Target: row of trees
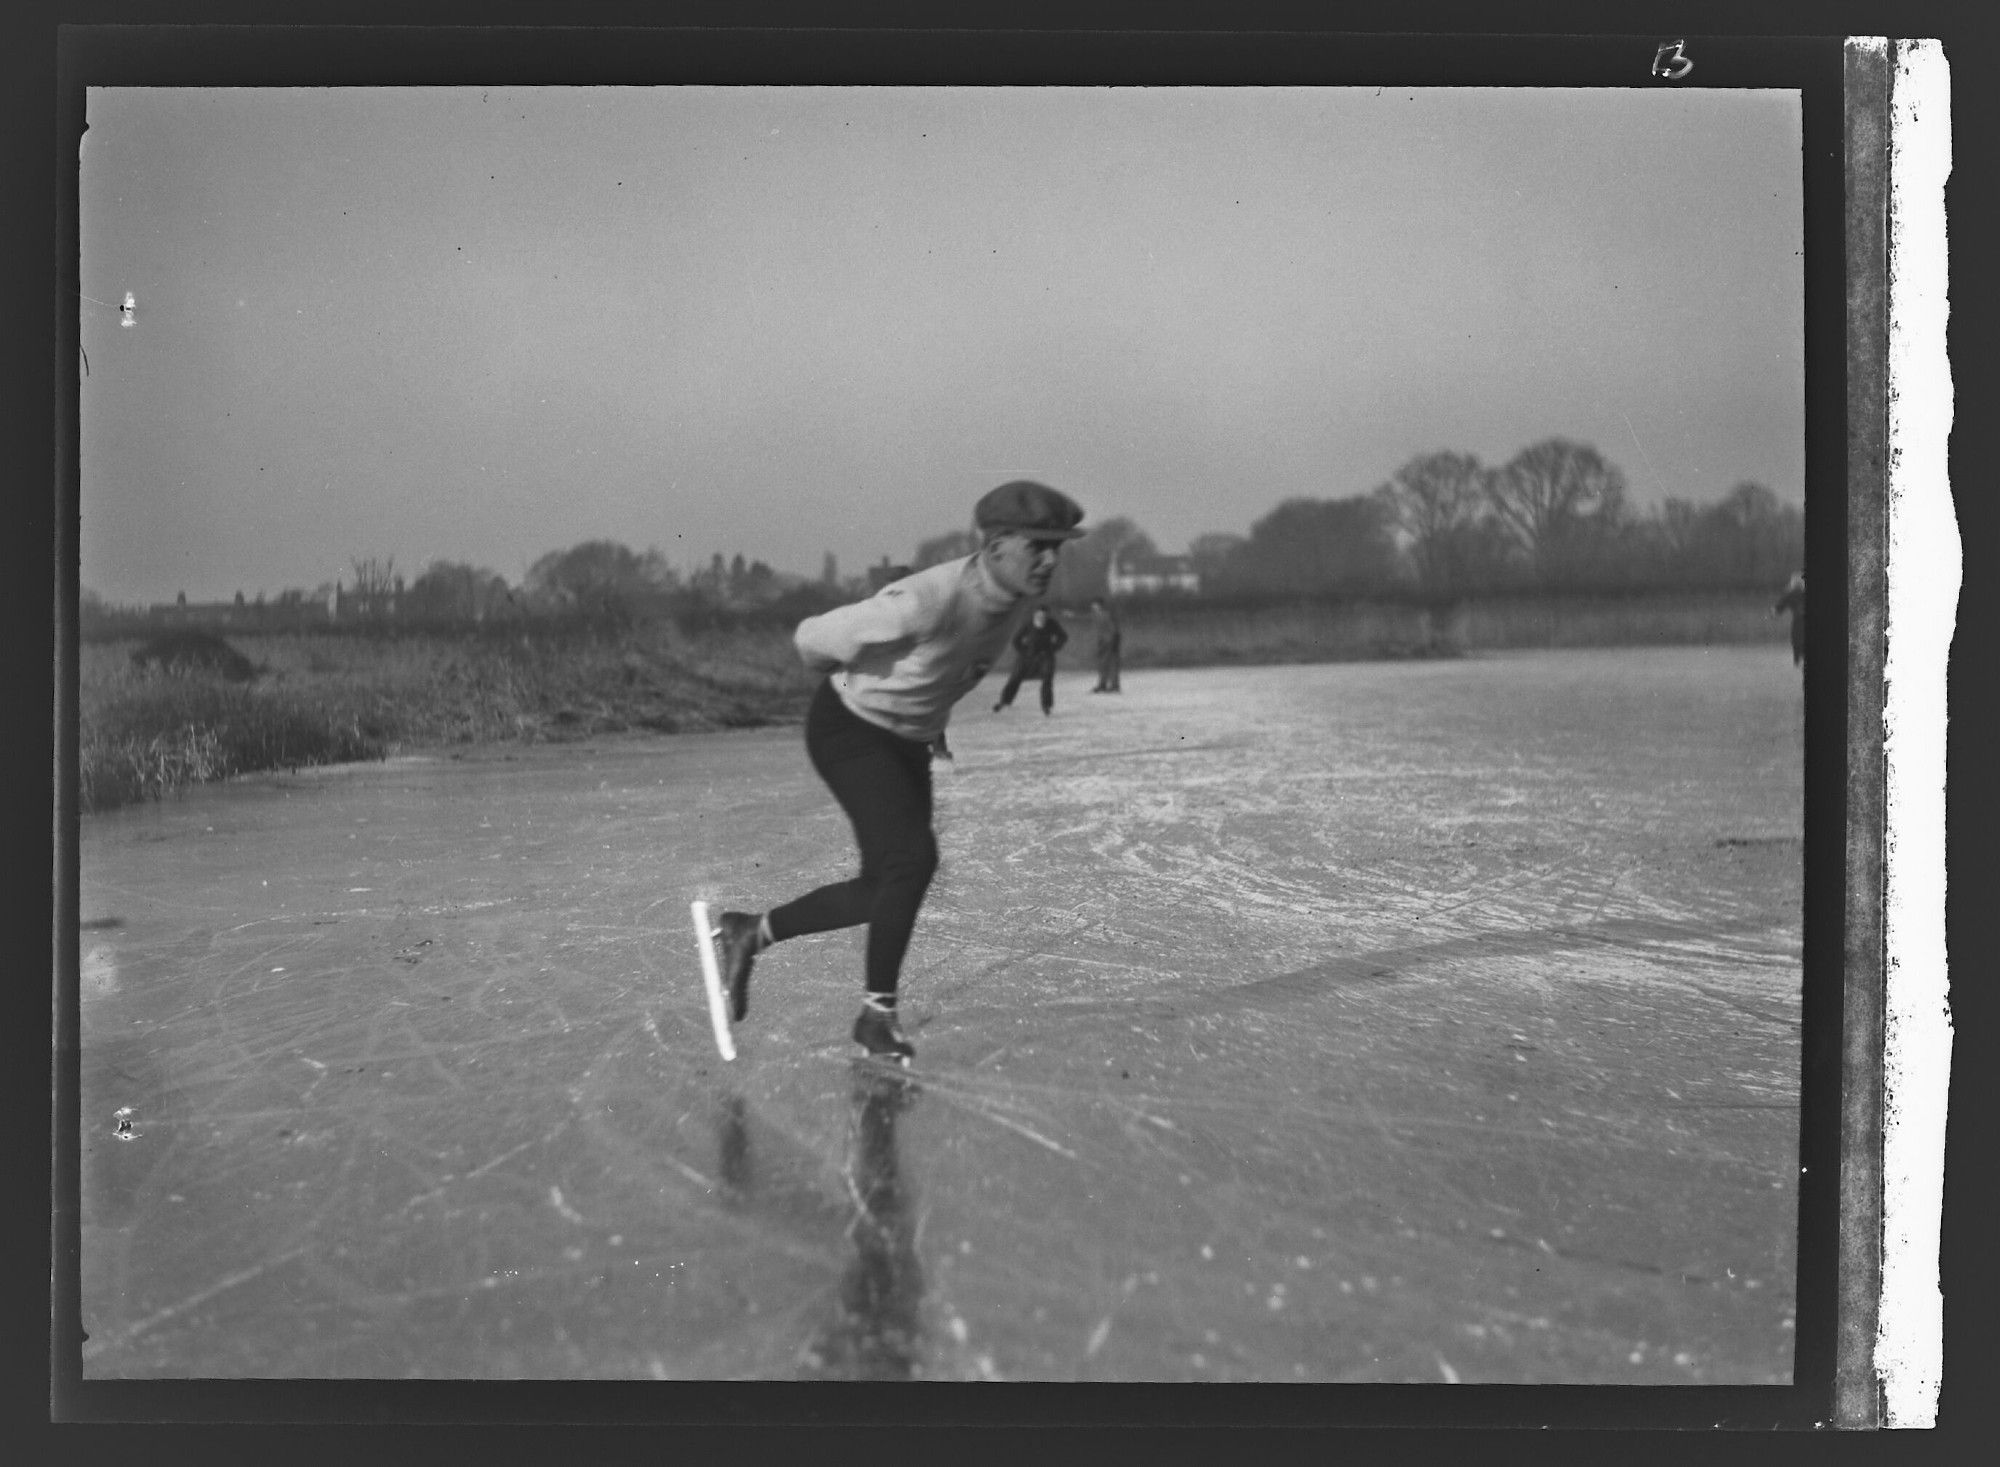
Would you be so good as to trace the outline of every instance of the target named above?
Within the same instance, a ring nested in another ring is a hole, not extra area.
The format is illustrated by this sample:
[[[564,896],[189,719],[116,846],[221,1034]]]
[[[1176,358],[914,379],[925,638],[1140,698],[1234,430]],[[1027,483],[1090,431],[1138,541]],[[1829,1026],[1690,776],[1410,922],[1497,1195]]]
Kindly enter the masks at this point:
[[[1551,437],[1523,449],[1504,465],[1488,467],[1471,454],[1447,451],[1417,454],[1368,494],[1283,500],[1242,533],[1218,532],[1198,536],[1187,549],[1205,596],[1367,595],[1398,590],[1444,597],[1500,591],[1769,587],[1803,564],[1803,513],[1764,486],[1746,481],[1708,505],[1672,498],[1644,513],[1630,506],[1624,473],[1589,444]],[[453,560],[432,562],[406,584],[390,559],[357,559],[341,583],[246,608],[240,595],[229,621],[330,616],[333,620],[462,624],[553,615],[614,622],[646,615],[757,611],[798,616],[866,594],[895,574],[967,555],[979,547],[969,526],[922,540],[907,568],[884,560],[864,574],[842,579],[830,552],[816,581],[780,573],[763,561],[715,554],[708,566],[682,574],[655,549],[638,552],[611,540],[593,540],[541,556],[514,587],[492,570]],[[1106,593],[1113,559],[1131,564],[1160,552],[1137,522],[1122,516],[1104,520],[1065,550],[1050,596],[1072,605]],[[85,621],[120,618],[86,591]]]
[[[459,626],[556,619],[596,623],[627,622],[658,614],[706,617],[721,613],[805,614],[867,593],[881,583],[883,568],[842,582],[829,555],[820,583],[781,574],[764,561],[715,554],[708,565],[683,574],[653,548],[640,553],[612,540],[593,540],[539,557],[515,586],[491,569],[460,561],[433,560],[411,580],[397,569],[393,557],[355,557],[346,573],[311,592],[291,588],[268,600],[261,592],[251,601],[238,591],[233,603],[189,604],[184,593],[173,607],[116,607],[85,587],[79,596],[80,630],[87,636],[127,636],[164,620],[251,630],[298,630],[324,626]]]
[[[1624,473],[1589,445],[1554,437],[1527,447],[1502,466],[1487,467],[1471,454],[1447,451],[1416,455],[1371,493],[1285,500],[1252,524],[1247,534],[1218,532],[1198,536],[1188,548],[1205,596],[1359,594],[1411,589],[1433,597],[1520,590],[1713,589],[1778,585],[1803,564],[1804,514],[1761,484],[1744,482],[1708,505],[1670,498],[1649,512],[1630,505]],[[1129,561],[1158,554],[1155,543],[1135,522],[1122,517],[1105,520],[1065,553],[1052,595],[1073,602],[1104,593],[1113,556]],[[968,533],[925,541],[918,549],[919,564],[965,551],[973,541]]]
[[[545,554],[529,566],[518,587],[511,588],[493,571],[458,562],[434,561],[413,581],[395,611],[406,619],[443,621],[554,614],[595,621],[628,620],[650,612],[708,607],[757,608],[781,601],[805,585],[798,577],[784,577],[765,561],[716,553],[709,564],[683,575],[654,547],[640,553],[616,541],[594,540]]]
[[[1709,505],[1669,497],[1653,512],[1635,512],[1628,501],[1625,474],[1590,445],[1553,437],[1526,447],[1504,466],[1486,467],[1470,454],[1443,452],[1414,456],[1371,495],[1419,586],[1440,592],[1522,584],[1551,588],[1620,585],[1743,587],[1781,581],[1803,563],[1804,514],[1763,485],[1743,481]]]

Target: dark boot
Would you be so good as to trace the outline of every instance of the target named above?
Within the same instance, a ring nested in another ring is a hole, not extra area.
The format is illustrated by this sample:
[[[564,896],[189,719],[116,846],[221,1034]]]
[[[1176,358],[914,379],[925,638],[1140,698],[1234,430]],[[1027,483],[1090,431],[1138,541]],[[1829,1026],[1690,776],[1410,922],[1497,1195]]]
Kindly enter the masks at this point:
[[[871,1057],[888,1059],[907,1066],[914,1057],[914,1049],[901,1033],[895,1012],[866,1004],[854,1024],[852,1037],[867,1050]]]
[[[759,934],[760,917],[730,910],[721,914],[710,932],[721,978],[728,997],[731,1021],[740,1022],[747,1014],[749,980],[755,957],[763,947]]]

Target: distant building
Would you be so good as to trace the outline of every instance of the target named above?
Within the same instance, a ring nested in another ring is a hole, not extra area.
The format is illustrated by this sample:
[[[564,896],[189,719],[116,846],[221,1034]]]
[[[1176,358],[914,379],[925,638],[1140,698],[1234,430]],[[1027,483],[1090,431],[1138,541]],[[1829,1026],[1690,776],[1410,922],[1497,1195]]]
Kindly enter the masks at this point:
[[[334,622],[356,618],[371,619],[392,618],[397,615],[404,589],[401,577],[397,577],[392,584],[370,589],[358,584],[351,589],[337,580],[325,594],[326,619]]]
[[[327,584],[310,593],[290,588],[269,599],[260,593],[253,602],[238,596],[230,601],[192,602],[181,596],[172,603],[155,603],[143,608],[147,621],[170,626],[195,626],[249,631],[316,625],[357,614],[358,601],[352,592]]]
[[[1112,596],[1166,592],[1199,593],[1201,578],[1190,557],[1185,555],[1115,555],[1107,571],[1107,587]]]

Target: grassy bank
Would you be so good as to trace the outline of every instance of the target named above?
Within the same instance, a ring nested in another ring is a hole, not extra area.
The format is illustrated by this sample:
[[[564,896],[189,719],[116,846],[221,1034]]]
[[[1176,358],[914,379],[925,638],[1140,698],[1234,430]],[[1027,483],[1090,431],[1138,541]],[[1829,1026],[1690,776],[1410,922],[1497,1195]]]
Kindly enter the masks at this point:
[[[1363,602],[1340,604],[1305,602],[1258,606],[1208,607],[1199,602],[1162,600],[1130,603],[1122,609],[1122,663],[1131,668],[1364,660],[1453,654],[1461,649],[1447,641],[1435,617],[1421,607]],[[1087,658],[1094,642],[1087,617],[1072,622],[1073,647]]]
[[[1759,590],[1601,595],[1483,597],[1431,605],[1401,598],[1376,601],[1317,601],[1217,607],[1200,601],[1161,599],[1127,603],[1123,609],[1125,666],[1137,668],[1447,656],[1502,649],[1667,645],[1717,645],[1784,641],[1787,623],[1771,614],[1772,598]],[[1088,619],[1078,617],[1070,629],[1087,657],[1090,638]]]
[[[744,627],[687,634],[665,624],[610,633],[382,637],[324,634],[232,637],[229,641],[257,670],[247,681],[215,671],[134,666],[134,640],[84,644],[79,657],[79,803],[84,811],[108,809],[233,774],[377,758],[403,751],[477,743],[563,741],[637,729],[665,733],[753,726],[800,717],[810,688],[783,629]]]
[[[239,773],[380,758],[399,752],[482,743],[563,741],[630,731],[665,733],[723,729],[797,720],[811,690],[784,625],[744,623],[692,628],[661,622],[618,630],[548,629],[387,636],[329,632],[231,636],[228,641],[255,675],[134,665],[135,639],[89,642],[79,649],[79,808],[101,811]],[[1228,606],[1168,601],[1130,603],[1125,610],[1125,665],[1130,669],[1454,655],[1502,648],[1735,643],[1783,640],[1785,627],[1761,592],[1601,597],[1491,598],[1438,606],[1399,601]],[[1088,667],[1091,640],[1087,616],[1074,616],[1067,668]]]
[[[1460,603],[1448,617],[1448,637],[1465,650],[1672,645],[1736,645],[1786,642],[1789,620],[1773,615],[1775,593],[1758,590],[1585,596],[1478,598]]]

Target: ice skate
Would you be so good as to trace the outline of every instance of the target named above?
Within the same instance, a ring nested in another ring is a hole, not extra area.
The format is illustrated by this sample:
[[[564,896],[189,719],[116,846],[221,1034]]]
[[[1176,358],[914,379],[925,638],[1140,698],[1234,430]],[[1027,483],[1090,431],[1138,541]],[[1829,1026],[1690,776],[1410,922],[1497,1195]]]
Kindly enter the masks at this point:
[[[871,1057],[890,1060],[907,1067],[913,1059],[915,1051],[902,1034],[894,1011],[880,1009],[870,1005],[864,1007],[853,1028],[853,1038],[866,1049]]]
[[[762,946],[759,937],[760,919],[756,916],[730,910],[720,915],[710,933],[722,981],[727,997],[731,1022],[741,1022],[747,1015],[749,981],[754,961]]]

